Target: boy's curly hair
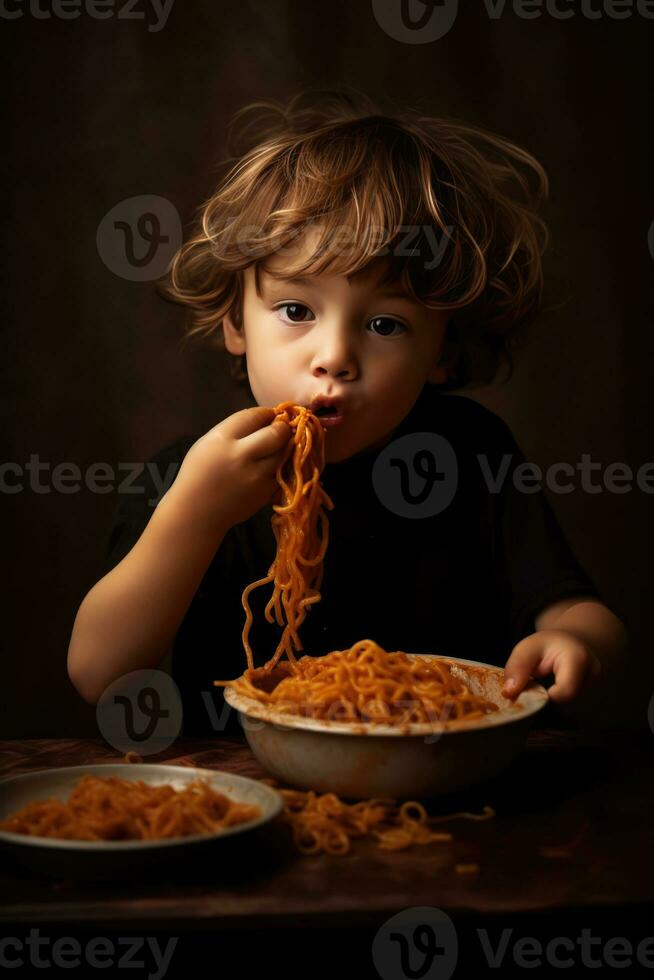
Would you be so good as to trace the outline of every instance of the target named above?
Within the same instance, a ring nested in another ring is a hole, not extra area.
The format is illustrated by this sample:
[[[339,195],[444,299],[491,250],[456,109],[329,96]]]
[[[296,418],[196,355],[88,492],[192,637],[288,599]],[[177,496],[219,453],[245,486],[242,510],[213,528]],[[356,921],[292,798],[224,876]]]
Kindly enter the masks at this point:
[[[548,243],[548,229],[536,210],[549,191],[546,172],[533,156],[505,138],[450,118],[429,117],[405,108],[387,114],[363,92],[340,90],[313,90],[294,96],[286,106],[273,99],[249,104],[235,115],[229,129],[229,143],[242,143],[219,167],[227,167],[214,194],[199,207],[196,230],[177,252],[157,288],[164,298],[189,307],[185,338],[203,338],[223,349],[222,318],[228,312],[242,325],[243,271],[253,264],[258,288],[258,268],[310,226],[318,225],[317,245],[307,262],[290,261],[283,275],[354,274],[380,255],[389,255],[386,280],[400,280],[412,295],[431,308],[451,310],[441,362],[449,366],[449,377],[442,389],[469,387],[493,381],[502,360],[513,374],[511,348],[539,307],[542,295],[542,255]],[[232,358],[232,377],[247,384],[244,354]],[[434,265],[434,235],[444,247]]]

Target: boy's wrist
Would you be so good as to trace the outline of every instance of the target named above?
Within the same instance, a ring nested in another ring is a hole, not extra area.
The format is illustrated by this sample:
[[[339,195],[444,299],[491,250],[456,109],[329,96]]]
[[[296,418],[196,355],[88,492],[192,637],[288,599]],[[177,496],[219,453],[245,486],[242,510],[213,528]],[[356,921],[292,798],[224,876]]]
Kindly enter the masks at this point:
[[[230,528],[229,519],[218,507],[208,507],[200,494],[193,494],[187,486],[175,481],[158,503],[155,512],[160,519],[177,526],[180,530],[219,542]]]

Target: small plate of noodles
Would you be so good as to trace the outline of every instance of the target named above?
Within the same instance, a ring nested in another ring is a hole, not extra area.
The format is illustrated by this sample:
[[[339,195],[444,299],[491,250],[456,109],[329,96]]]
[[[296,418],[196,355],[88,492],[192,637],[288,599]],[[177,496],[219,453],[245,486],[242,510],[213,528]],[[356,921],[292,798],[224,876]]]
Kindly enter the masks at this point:
[[[129,762],[65,767],[26,773],[0,780],[0,849],[7,855],[37,870],[77,877],[93,877],[167,866],[174,862],[206,857],[211,848],[234,846],[236,837],[253,832],[283,812],[283,801],[278,791],[258,780],[213,770],[192,767]]]
[[[278,780],[305,789],[356,798],[434,796],[457,792],[491,777],[507,766],[523,747],[532,717],[546,705],[549,696],[543,685],[531,681],[514,701],[502,697],[504,669],[481,661],[431,654],[387,650],[376,640],[354,638],[351,647],[321,655],[296,655],[303,650],[300,634],[301,624],[319,599],[329,535],[328,512],[336,506],[319,481],[325,465],[327,436],[318,415],[307,407],[286,400],[273,408],[278,419],[291,427],[293,435],[277,468],[278,495],[273,502],[272,527],[278,547],[266,575],[247,585],[241,595],[245,618],[242,639],[247,664],[241,677],[212,681],[225,689],[225,701],[239,712],[248,743],[259,762]],[[248,596],[255,589],[269,586],[272,590],[264,614],[267,622],[283,628],[271,660],[258,667],[248,638],[253,619]]]

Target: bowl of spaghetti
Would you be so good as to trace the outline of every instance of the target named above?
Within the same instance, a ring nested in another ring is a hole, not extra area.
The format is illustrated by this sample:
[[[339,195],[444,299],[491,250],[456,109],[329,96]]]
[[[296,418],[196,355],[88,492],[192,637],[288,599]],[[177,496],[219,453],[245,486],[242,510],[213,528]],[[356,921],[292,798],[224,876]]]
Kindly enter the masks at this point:
[[[284,664],[271,670],[248,671],[225,689],[225,700],[239,712],[246,738],[257,760],[280,781],[302,788],[353,798],[376,797],[408,798],[441,796],[461,791],[500,773],[521,752],[534,717],[548,701],[547,691],[538,683],[529,684],[514,702],[501,696],[504,670],[487,663],[425,654],[388,653],[371,640],[364,640],[345,651],[335,651],[323,657],[302,657],[295,672]]]
[[[30,772],[0,780],[0,849],[9,858],[42,871],[74,877],[94,878],[172,866],[175,862],[206,856],[218,847],[234,847],[239,838],[257,830],[282,812],[283,802],[280,793],[259,781],[221,771],[163,764],[109,763],[86,766],[73,766]]]
[[[447,795],[483,781],[505,768],[523,747],[532,718],[549,700],[546,689],[531,682],[513,702],[502,696],[504,669],[482,662],[423,653],[389,652],[372,639],[357,640],[349,649],[332,651],[323,656],[297,655],[303,649],[299,627],[319,600],[329,533],[328,513],[335,505],[319,480],[325,464],[325,432],[319,417],[306,406],[287,401],[274,407],[276,417],[290,426],[293,433],[277,469],[278,496],[273,505],[272,527],[278,548],[266,575],[245,586],[242,597],[245,620],[242,636],[247,665],[241,677],[214,680],[214,685],[225,687],[225,701],[238,711],[249,745],[260,763],[277,779],[296,787],[353,798],[376,797],[408,798]],[[259,668],[248,639],[253,618],[249,603],[250,592],[269,585],[273,589],[265,609],[266,620],[283,628],[272,658]]]

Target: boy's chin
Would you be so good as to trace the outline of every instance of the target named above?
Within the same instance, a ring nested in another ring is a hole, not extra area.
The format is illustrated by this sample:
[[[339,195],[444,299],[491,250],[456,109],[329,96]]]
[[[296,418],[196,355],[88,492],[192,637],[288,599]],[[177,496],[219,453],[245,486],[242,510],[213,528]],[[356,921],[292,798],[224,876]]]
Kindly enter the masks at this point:
[[[325,448],[325,463],[338,463],[350,458],[354,453],[343,447],[334,447],[329,445],[329,440],[327,440]]]
[[[394,431],[384,437],[360,447],[356,447],[339,444],[336,440],[331,440],[328,435],[325,442],[325,463],[339,463],[351,459],[374,455],[389,443]]]

